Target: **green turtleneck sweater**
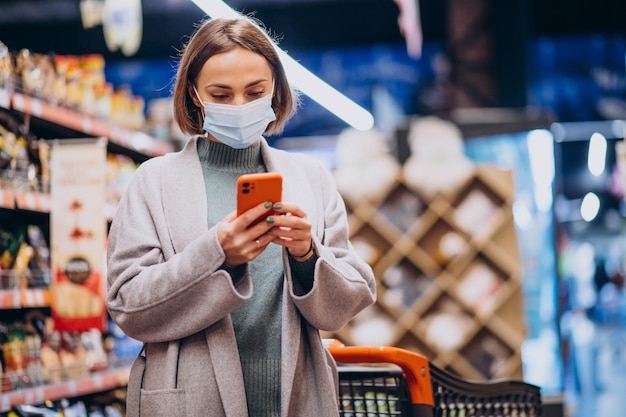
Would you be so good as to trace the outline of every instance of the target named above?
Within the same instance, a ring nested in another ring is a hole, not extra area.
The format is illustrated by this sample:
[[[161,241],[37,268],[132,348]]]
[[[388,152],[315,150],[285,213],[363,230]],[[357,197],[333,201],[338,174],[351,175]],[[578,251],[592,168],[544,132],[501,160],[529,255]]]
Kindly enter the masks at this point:
[[[281,247],[271,243],[260,256],[248,264],[253,283],[254,292],[252,298],[231,313],[235,331],[243,373],[248,407],[250,417],[280,417],[281,334],[283,278],[284,274]],[[266,171],[260,152],[260,142],[245,149],[235,149],[223,144],[201,139],[198,142],[198,152],[203,172],[208,203],[208,224],[211,228],[236,208],[236,182],[239,175]]]

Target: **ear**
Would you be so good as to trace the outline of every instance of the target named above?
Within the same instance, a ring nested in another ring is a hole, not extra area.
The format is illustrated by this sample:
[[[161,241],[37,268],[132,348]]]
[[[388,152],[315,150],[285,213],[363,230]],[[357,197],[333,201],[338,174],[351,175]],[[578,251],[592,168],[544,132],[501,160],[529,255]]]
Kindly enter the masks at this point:
[[[192,100],[194,104],[198,107],[202,109],[204,107],[202,103],[199,98],[199,96],[195,89],[193,84],[190,83],[188,87],[188,93]]]

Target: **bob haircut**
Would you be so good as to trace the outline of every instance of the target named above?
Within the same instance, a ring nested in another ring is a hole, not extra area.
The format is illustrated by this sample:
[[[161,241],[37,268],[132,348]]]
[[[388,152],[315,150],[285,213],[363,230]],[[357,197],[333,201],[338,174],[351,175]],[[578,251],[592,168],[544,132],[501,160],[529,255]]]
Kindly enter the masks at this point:
[[[261,27],[242,17],[233,19],[209,19],[201,22],[182,51],[177,71],[173,95],[174,117],[182,132],[189,134],[204,134],[202,109],[194,101],[195,96],[193,90],[202,67],[208,59],[217,54],[228,52],[237,48],[243,48],[263,56],[267,61],[272,71],[275,83],[274,97],[272,99],[272,107],[276,116],[276,120],[270,123],[264,133],[267,135],[278,134],[282,132],[287,121],[296,111],[298,104],[298,93],[289,86],[284,68],[272,43]]]

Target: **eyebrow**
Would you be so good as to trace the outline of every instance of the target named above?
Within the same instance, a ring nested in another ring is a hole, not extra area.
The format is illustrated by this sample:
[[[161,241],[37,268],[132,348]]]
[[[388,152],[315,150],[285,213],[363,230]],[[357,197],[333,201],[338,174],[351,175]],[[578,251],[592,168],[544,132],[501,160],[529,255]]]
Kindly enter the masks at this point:
[[[212,83],[214,84],[208,84],[204,87],[216,87],[224,89],[232,89],[232,87],[227,85],[216,83]],[[269,80],[265,79],[261,79],[248,83],[244,88],[248,88],[259,84],[263,82],[267,82]]]

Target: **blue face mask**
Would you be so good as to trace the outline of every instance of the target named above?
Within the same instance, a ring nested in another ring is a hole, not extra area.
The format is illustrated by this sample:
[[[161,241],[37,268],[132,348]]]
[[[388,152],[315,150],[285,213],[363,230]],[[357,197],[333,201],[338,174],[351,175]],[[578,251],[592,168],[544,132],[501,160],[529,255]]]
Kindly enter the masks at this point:
[[[204,110],[204,118],[203,129],[221,142],[235,149],[243,149],[248,147],[259,139],[269,124],[269,123],[277,119],[271,106],[272,94],[269,94],[263,97],[242,105],[230,105],[207,102],[203,102]],[[199,99],[199,95],[196,90]]]

